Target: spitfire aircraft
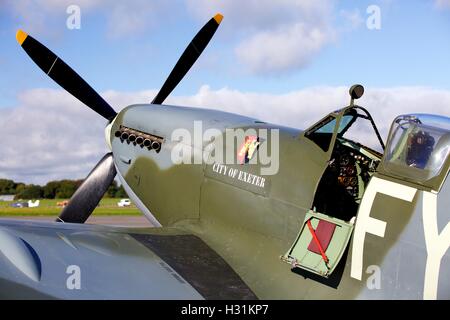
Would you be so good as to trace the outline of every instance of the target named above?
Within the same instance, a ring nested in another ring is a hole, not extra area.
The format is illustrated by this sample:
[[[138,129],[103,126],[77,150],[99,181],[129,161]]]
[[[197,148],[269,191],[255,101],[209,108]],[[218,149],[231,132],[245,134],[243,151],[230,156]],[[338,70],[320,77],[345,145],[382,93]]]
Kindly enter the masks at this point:
[[[118,113],[62,60],[42,44],[23,31],[17,31],[17,41],[34,62],[53,80],[106,120],[106,144],[110,150],[88,175],[55,222],[18,221],[5,219],[0,220],[0,298],[130,299],[450,299],[450,293],[450,183],[448,176],[450,165],[450,118],[425,114],[400,115],[394,119],[385,144],[369,111],[354,102],[363,95],[364,88],[357,84],[350,89],[350,104],[328,114],[305,130],[283,127],[240,115],[199,108],[163,105],[166,98],[181,80],[206,47],[222,20],[218,13],[194,37],[152,102],[128,106]],[[132,200],[155,228],[128,228],[84,224],[117,175]],[[366,124],[377,146],[369,146],[348,135],[359,124]]]

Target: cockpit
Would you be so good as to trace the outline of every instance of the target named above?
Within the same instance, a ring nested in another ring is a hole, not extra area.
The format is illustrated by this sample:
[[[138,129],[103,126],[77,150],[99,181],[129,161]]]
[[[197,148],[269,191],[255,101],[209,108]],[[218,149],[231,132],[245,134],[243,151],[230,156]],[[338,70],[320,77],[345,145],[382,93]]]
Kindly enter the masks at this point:
[[[328,165],[318,185],[313,204],[314,210],[333,217],[347,221],[356,215],[361,200],[366,186],[379,164],[385,147],[378,130],[371,116],[367,110],[358,106],[351,106],[332,113],[326,117],[306,132],[305,136],[316,143],[324,151],[330,153]],[[371,142],[370,148],[366,143],[362,144],[361,139]]]
[[[305,277],[315,278],[310,274],[322,276],[317,281],[330,286],[334,286],[334,279],[341,279],[344,268],[337,268],[348,247],[360,205],[369,182],[374,174],[385,176],[415,185],[418,189],[439,191],[448,175],[450,166],[450,118],[419,114],[405,115],[397,117],[391,127],[386,148],[370,114],[364,108],[354,105],[354,100],[360,97],[363,92],[362,86],[356,85],[349,89],[352,99],[349,107],[333,112],[304,132],[304,137],[315,144],[318,150],[323,151],[322,158],[324,170],[316,189],[312,204],[305,216],[304,220],[297,237],[291,247],[281,259],[294,267],[293,271]]]
[[[333,279],[328,277],[333,273],[344,254],[350,240],[358,210],[366,188],[372,176],[377,170],[381,162],[385,146],[372,117],[367,110],[359,106],[354,105],[352,100],[350,106],[331,113],[309,129],[304,132],[304,137],[310,140],[323,151],[327,162],[323,164],[324,170],[316,189],[310,210],[306,213],[304,221],[298,235],[290,249],[281,259],[295,267],[296,272],[303,276],[311,277],[310,273],[316,274],[328,279],[319,281],[332,287]],[[338,272],[336,277],[338,278],[343,274]],[[350,92],[353,98],[352,92],[353,86]]]

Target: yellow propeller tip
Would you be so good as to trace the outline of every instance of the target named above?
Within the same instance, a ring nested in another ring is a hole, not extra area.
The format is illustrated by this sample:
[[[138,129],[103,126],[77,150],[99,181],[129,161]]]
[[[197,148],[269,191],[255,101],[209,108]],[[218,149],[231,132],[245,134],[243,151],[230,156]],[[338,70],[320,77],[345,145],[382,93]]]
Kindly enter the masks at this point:
[[[223,15],[219,13],[214,16],[214,20],[219,24],[220,24],[223,18]]]
[[[29,35],[23,31],[20,29],[19,29],[16,34],[16,38],[18,43],[19,43],[21,46],[27,37]]]

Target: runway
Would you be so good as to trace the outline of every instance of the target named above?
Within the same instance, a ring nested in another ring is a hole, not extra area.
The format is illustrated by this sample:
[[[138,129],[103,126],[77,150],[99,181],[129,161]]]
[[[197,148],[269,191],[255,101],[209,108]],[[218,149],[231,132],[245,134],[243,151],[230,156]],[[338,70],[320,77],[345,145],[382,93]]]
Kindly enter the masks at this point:
[[[86,222],[86,224],[95,224],[106,225],[127,227],[142,228],[148,228],[153,226],[144,216],[91,216]],[[54,221],[56,217],[46,216],[4,216],[0,218],[1,219],[6,219],[29,220],[50,221]]]

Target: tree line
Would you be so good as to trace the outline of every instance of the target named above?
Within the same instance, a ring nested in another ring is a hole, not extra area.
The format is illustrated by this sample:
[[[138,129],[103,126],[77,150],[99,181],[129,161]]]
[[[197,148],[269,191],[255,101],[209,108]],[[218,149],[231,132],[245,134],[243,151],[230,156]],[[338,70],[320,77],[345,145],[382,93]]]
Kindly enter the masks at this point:
[[[16,199],[22,199],[26,200],[33,199],[70,199],[77,189],[84,180],[68,180],[50,181],[44,186],[32,184],[17,183],[12,180],[4,179],[0,179],[0,195],[14,195]],[[114,198],[128,198],[123,186],[118,186],[116,181],[113,181],[105,195],[105,197]]]

